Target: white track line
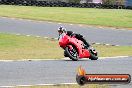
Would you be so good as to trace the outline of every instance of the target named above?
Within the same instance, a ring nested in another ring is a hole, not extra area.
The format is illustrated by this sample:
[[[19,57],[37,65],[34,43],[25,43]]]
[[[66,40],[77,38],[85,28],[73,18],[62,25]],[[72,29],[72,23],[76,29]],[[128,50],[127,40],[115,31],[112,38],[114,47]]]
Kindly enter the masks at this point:
[[[97,44],[102,44],[100,43],[94,43]]]
[[[23,59],[21,60],[0,60],[0,62],[9,62],[22,61],[47,61],[48,60],[48,61],[52,60],[50,61],[62,60],[60,59]]]
[[[122,58],[131,57],[129,56],[117,56],[113,57],[100,57],[98,58],[103,59],[112,58],[110,59],[115,58]]]
[[[35,36],[39,38],[40,37],[42,36]]]
[[[17,85],[15,86],[22,87],[20,86],[24,87],[28,87],[33,86],[35,85]]]
[[[43,37],[47,39],[49,38],[47,37]]]
[[[65,60],[70,60],[67,56],[66,58],[58,59],[29,59],[15,60],[0,60],[0,62],[9,62],[22,61],[52,61]],[[99,57],[99,59],[104,59],[111,58],[109,59],[118,58],[122,58],[131,57],[129,56],[117,56],[113,57]],[[88,58],[82,58],[84,59],[79,59],[82,60],[88,60]]]
[[[22,35],[18,33],[17,33],[16,35]]]
[[[117,46],[121,46],[119,45],[114,45]]]
[[[104,44],[108,46],[111,44]]]
[[[36,86],[49,86],[62,85],[69,85],[78,84],[76,83],[61,83],[57,84],[36,84]]]
[[[15,86],[0,86],[0,88],[15,88]]]
[[[59,23],[57,24],[61,24],[63,23]]]
[[[32,35],[25,35],[29,37],[30,36]]]
[[[9,86],[0,86],[0,88],[10,88],[21,87],[25,87],[38,86],[50,86],[63,85],[74,85],[78,83],[59,83],[57,84],[41,84],[29,85],[21,85]]]
[[[53,38],[56,40],[58,40],[58,38]]]
[[[68,25],[72,25],[74,24],[70,24]]]

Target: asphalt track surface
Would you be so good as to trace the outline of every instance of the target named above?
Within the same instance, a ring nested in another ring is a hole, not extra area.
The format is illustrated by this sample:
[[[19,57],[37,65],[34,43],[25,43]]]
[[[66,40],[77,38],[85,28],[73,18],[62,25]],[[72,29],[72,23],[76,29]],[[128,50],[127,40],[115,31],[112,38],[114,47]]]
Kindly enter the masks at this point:
[[[128,57],[124,58],[119,58],[113,59],[109,58],[105,59],[100,59],[96,61],[86,60],[77,61],[63,60],[57,60],[37,61],[22,61],[4,62],[0,61],[0,86],[6,86],[25,85],[48,84],[71,83],[76,83],[75,79],[77,67],[81,65],[85,68],[87,73],[98,73],[102,74],[113,73],[111,74],[119,73],[128,74],[132,75],[132,57]],[[78,25],[70,24],[64,24],[52,22],[44,22],[32,21],[16,19],[4,18],[0,18],[0,32],[5,33],[9,33],[18,34],[39,36],[46,37],[52,37],[56,38],[58,34],[57,33],[57,29],[60,25],[65,26],[68,30],[72,30],[78,33],[85,35],[86,39],[90,41],[91,42],[110,44],[117,45],[132,45],[132,31],[130,30],[117,30],[109,28],[99,28],[87,26]],[[111,87],[116,88],[130,88],[132,87],[132,83],[125,85],[111,85]]]
[[[46,37],[52,37],[54,38],[58,37],[57,29],[59,26],[63,26],[67,28],[67,30],[71,30],[77,33],[79,33],[85,36],[86,40],[90,42],[91,43],[99,43],[115,45],[132,45],[132,30],[127,30],[123,29],[121,30],[109,28],[99,28],[87,26],[77,25],[71,24],[59,23],[51,22],[41,21],[43,22],[35,21],[24,20],[16,19],[6,18],[0,17],[0,32],[12,33],[17,34],[17,33],[26,35],[30,35]]]
[[[132,57],[126,57],[124,58],[112,58],[114,59],[109,58],[105,59],[101,59],[94,61],[88,59],[88,60],[73,61],[69,60],[56,60],[38,61],[23,61],[5,62],[0,62],[0,86],[7,86],[24,85],[29,85],[46,84],[50,84],[69,83],[76,83],[76,75],[77,67],[81,65],[86,71],[89,74],[96,74],[94,73],[101,74],[128,74],[132,75]],[[124,84],[126,85],[120,84],[121,85],[117,84],[111,85],[111,87],[118,88],[130,88],[132,87],[132,83],[128,84]]]

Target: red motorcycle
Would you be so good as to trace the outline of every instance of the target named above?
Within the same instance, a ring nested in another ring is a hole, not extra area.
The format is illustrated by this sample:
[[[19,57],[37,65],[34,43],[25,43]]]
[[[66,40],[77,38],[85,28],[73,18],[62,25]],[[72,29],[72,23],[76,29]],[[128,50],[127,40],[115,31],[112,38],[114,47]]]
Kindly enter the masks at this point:
[[[68,57],[74,61],[78,61],[76,60],[83,58],[88,58],[92,60],[97,60],[98,58],[97,53],[91,46],[87,49],[85,48],[85,44],[80,40],[79,40],[74,36],[69,36],[65,34],[67,33],[63,33],[59,36],[58,40],[59,38],[59,43],[60,47],[64,49],[64,56],[67,57]]]

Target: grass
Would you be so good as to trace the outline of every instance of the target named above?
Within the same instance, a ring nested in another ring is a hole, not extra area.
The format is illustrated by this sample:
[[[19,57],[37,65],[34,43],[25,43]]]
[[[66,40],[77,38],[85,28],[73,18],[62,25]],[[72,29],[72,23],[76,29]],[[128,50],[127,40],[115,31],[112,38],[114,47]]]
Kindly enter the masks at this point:
[[[99,52],[99,56],[102,57],[107,57],[120,56],[132,56],[132,46],[113,46],[99,45],[94,45],[94,46],[97,50]]]
[[[4,5],[0,5],[0,16],[12,17],[19,18],[29,19],[38,20],[51,21],[60,22],[73,23],[78,24],[95,25],[105,26],[114,27],[132,28],[132,12],[131,10],[115,9],[105,9],[87,8],[79,8],[61,7],[44,7],[26,6],[18,6]]]
[[[38,38],[31,36],[30,37],[19,35],[21,36],[9,34],[2,34],[1,32],[0,37],[0,59],[11,60],[29,59],[45,59],[49,58],[54,59],[64,57],[62,56],[63,54],[62,49],[59,48],[58,43],[58,42],[51,39],[50,40],[42,38]]]
[[[87,85],[82,86],[76,85],[63,85],[49,86],[37,86],[23,87],[15,87],[18,88],[110,88],[106,85],[102,85],[94,84],[89,84]]]
[[[58,42],[57,40],[50,39],[46,39],[41,37],[39,38],[32,36],[16,35],[12,34],[0,33],[0,60],[13,60],[30,59],[58,59],[63,58],[63,50],[59,47]],[[111,46],[97,45],[93,45],[97,50],[99,52],[99,56],[102,57],[107,56],[105,57],[112,56],[120,56],[124,55],[128,56],[132,56],[132,46]]]

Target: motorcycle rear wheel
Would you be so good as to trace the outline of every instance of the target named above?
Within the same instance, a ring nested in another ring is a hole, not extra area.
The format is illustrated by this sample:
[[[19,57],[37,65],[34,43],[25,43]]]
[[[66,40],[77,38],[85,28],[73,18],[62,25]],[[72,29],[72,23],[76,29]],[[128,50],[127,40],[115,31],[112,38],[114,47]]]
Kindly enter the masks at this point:
[[[97,52],[96,54],[91,51],[90,50],[90,55],[89,59],[93,60],[97,60],[98,58]]]

